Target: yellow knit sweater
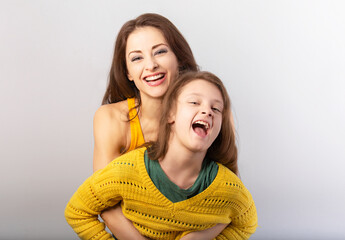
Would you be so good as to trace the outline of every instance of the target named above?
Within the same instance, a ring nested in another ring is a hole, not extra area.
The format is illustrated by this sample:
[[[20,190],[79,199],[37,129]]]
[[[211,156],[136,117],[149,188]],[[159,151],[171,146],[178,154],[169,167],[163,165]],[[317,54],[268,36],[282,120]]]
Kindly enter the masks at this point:
[[[132,221],[134,225],[142,235],[152,239],[178,239],[190,232],[203,230],[211,227],[218,223],[231,223],[216,239],[248,239],[251,234],[255,232],[257,221],[256,209],[251,195],[237,176],[224,166],[220,165],[216,178],[208,188],[201,193],[189,199],[177,203],[173,203],[160,193],[151,180],[145,168],[144,157],[145,148],[139,148],[115,159],[105,168],[96,172],[83,183],[72,197],[66,207],[65,212],[66,220],[81,239],[113,239],[110,234],[105,231],[105,225],[98,220],[98,215],[104,210],[116,204],[121,201],[122,209],[125,216]]]

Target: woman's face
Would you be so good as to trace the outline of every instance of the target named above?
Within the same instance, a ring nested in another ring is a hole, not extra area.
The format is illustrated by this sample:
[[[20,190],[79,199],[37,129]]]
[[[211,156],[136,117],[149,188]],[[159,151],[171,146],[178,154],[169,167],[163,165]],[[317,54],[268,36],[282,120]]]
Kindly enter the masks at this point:
[[[179,146],[192,152],[206,152],[207,150],[212,144],[220,132],[222,121],[222,114],[224,105],[222,95],[219,89],[213,84],[207,81],[201,79],[197,79],[187,84],[183,87],[179,96],[178,97],[175,112],[170,117],[169,121],[172,125],[172,136],[169,145],[176,144]]]
[[[171,49],[161,31],[153,27],[141,27],[132,32],[127,39],[126,52],[126,63],[128,72],[127,76],[129,80],[134,82],[141,94],[141,99],[150,98],[160,98],[164,96],[170,84],[178,75],[178,61],[175,55]]]

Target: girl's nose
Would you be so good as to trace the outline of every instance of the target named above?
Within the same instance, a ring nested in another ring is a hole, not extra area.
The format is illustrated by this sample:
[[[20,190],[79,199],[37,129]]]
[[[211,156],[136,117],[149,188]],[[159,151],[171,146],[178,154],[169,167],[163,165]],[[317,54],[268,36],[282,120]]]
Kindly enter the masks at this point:
[[[205,110],[200,113],[205,114],[211,117],[212,115],[212,111],[210,110]]]

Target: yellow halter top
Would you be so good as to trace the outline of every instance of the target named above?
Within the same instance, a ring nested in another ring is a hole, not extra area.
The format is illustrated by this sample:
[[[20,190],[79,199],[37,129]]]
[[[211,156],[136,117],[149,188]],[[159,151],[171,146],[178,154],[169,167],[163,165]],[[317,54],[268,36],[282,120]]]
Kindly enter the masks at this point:
[[[142,131],[139,118],[135,106],[135,98],[128,98],[127,100],[128,104],[129,114],[130,123],[131,135],[131,141],[130,146],[126,152],[133,150],[139,146],[140,146],[145,143],[144,137]]]

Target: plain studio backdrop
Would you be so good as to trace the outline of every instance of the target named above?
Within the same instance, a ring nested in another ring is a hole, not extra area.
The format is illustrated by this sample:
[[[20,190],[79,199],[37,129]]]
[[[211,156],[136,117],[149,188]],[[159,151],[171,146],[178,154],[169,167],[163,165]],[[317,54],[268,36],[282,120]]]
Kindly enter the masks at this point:
[[[258,211],[259,227],[251,239],[345,239],[345,176],[345,1],[213,1],[189,0],[169,1],[57,1],[10,1],[0,1],[0,150],[1,167],[0,184],[0,239],[78,239],[64,219],[64,209],[67,202],[77,188],[92,172],[93,138],[93,116],[100,104],[105,90],[113,52],[115,38],[123,23],[143,13],[154,12],[166,16],[179,28],[189,43],[202,70],[212,71],[224,81],[232,100],[239,145],[239,162],[241,178],[254,197]]]

